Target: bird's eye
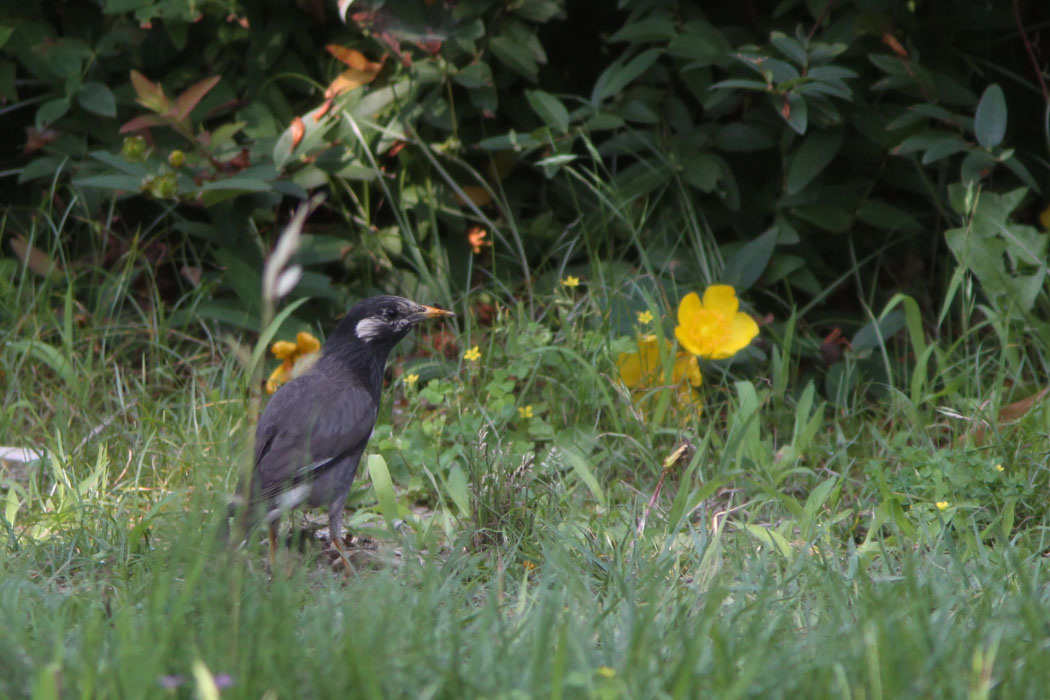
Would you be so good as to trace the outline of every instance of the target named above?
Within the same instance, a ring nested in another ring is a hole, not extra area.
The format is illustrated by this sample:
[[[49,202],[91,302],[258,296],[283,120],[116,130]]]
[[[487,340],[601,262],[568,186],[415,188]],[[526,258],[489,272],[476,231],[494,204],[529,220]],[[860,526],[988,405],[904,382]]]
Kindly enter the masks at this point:
[[[397,311],[392,308],[386,308],[383,312],[383,317],[388,321],[393,321],[397,316]]]

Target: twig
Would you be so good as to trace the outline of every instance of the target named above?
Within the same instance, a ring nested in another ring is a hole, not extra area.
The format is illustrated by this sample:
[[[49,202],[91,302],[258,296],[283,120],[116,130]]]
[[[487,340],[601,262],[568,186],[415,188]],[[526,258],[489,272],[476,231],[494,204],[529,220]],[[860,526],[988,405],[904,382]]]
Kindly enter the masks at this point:
[[[1019,32],[1039,83],[1044,103],[1050,101],[1050,94],[1032,46],[1029,40],[1024,26],[1021,17],[1018,0],[1012,0],[1013,16]]]
[[[807,43],[811,41],[817,30],[823,23],[826,17],[836,0],[829,0],[809,31],[807,35]]]

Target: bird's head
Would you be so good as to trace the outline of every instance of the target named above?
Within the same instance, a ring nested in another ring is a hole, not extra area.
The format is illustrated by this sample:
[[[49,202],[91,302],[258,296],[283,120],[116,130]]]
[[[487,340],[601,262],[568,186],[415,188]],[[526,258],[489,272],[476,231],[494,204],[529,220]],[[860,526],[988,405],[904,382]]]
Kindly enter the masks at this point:
[[[402,297],[392,296],[377,296],[363,300],[352,308],[341,325],[349,327],[357,340],[370,344],[392,346],[402,339],[416,323],[430,319],[455,316],[451,311],[423,305]]]

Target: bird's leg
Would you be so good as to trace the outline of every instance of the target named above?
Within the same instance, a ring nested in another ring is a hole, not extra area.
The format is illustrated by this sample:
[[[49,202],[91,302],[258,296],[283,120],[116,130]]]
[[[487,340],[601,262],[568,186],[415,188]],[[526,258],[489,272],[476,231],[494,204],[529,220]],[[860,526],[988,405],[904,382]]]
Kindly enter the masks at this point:
[[[269,554],[271,572],[276,571],[276,560],[278,541],[278,520],[274,519],[268,526]]]
[[[329,531],[331,543],[338,553],[345,568],[347,576],[353,575],[355,571],[349,559],[349,555],[344,546],[342,540],[341,516],[342,516],[343,503],[341,502],[337,505],[332,507],[330,514],[330,518]]]

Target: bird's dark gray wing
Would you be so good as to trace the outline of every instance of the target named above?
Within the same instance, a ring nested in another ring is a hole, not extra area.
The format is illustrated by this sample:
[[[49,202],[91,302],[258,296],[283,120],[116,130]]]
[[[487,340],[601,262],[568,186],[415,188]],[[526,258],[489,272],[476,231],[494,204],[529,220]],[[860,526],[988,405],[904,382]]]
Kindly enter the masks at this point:
[[[257,428],[255,448],[255,466],[252,481],[252,504],[267,501],[301,484],[310,481],[351,454],[363,450],[371,434],[376,419],[377,403],[355,376],[344,374],[337,376],[309,372],[289,383],[276,392],[264,411]]]

